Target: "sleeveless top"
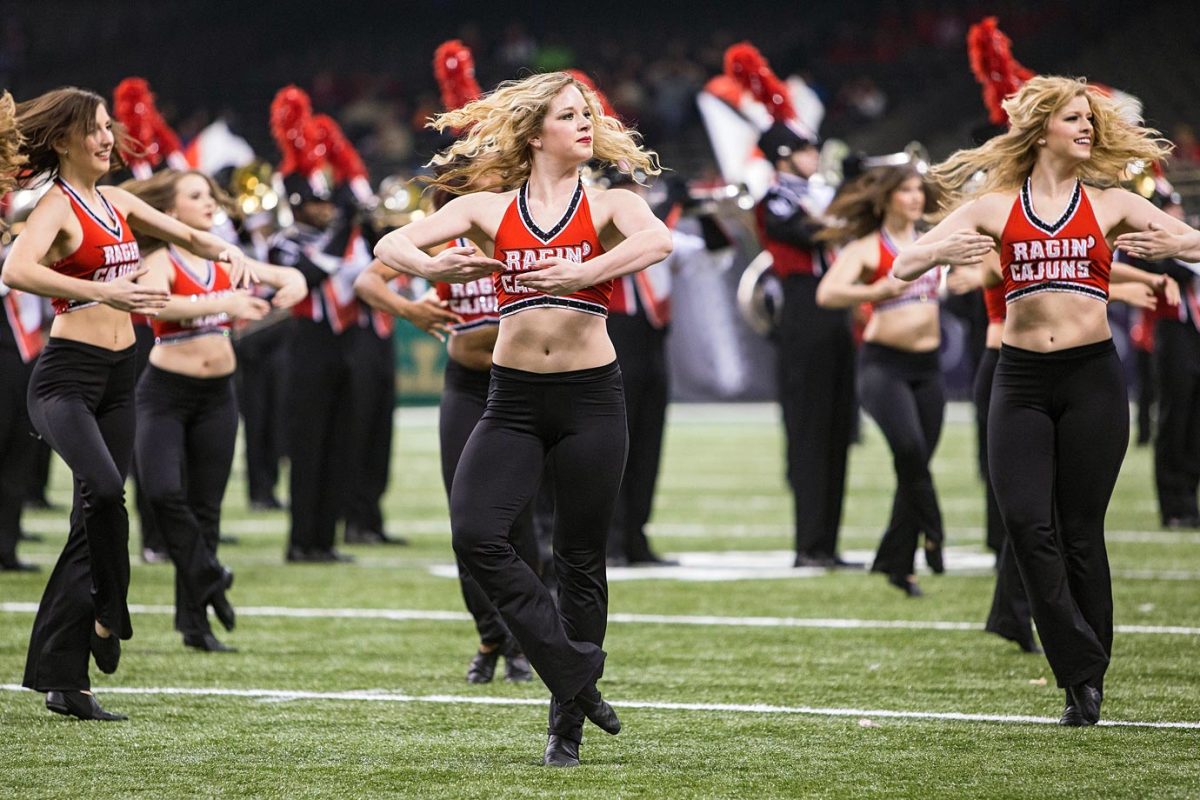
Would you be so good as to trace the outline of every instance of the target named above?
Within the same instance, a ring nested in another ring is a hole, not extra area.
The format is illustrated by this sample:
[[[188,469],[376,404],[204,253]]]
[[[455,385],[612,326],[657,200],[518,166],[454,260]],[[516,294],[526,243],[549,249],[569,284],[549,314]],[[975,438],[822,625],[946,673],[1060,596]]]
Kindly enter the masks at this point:
[[[173,270],[172,295],[206,298],[228,294],[233,288],[227,272],[211,261],[206,261],[207,276],[197,275],[173,246],[168,245],[168,258]],[[225,311],[182,320],[164,320],[157,318],[150,319],[156,345],[176,343],[208,335],[229,336],[232,323],[230,316]]]
[[[493,275],[500,318],[532,308],[549,307],[564,308],[607,317],[613,282],[609,280],[564,296],[553,296],[521,285],[513,279],[513,273],[536,269],[538,260],[548,257],[559,257],[577,263],[582,263],[604,252],[594,227],[586,194],[580,181],[562,218],[548,231],[543,231],[536,225],[528,208],[527,197],[528,184],[522,186],[507,209],[497,230],[495,241],[494,257],[506,264],[506,270]]]
[[[920,302],[939,301],[938,292],[943,268],[939,266],[924,273],[909,283],[903,292],[898,296],[870,304],[874,311],[888,310],[900,306]],[[899,247],[885,229],[881,228],[878,233],[879,249],[879,262],[875,272],[868,284],[873,283],[888,276],[891,272]]]
[[[466,283],[456,283],[436,282],[435,289],[439,300],[448,302],[448,309],[462,317],[463,322],[449,325],[449,330],[453,333],[458,333],[500,323],[495,287],[492,276],[488,276]],[[451,242],[449,246],[460,247],[471,246],[470,242],[462,237]]]
[[[96,282],[109,282],[136,271],[141,262],[138,244],[124,217],[101,193],[97,192],[104,208],[104,214],[98,214],[88,207],[79,194],[65,179],[59,177],[54,180],[69,200],[73,211],[82,229],[83,237],[79,247],[71,254],[51,264],[50,268],[66,276]],[[52,306],[56,315],[98,305],[97,301],[85,301],[62,298],[51,298]]]
[[[1107,302],[1112,255],[1081,182],[1077,181],[1070,201],[1060,219],[1051,224],[1039,218],[1032,207],[1030,181],[1028,177],[1013,206],[1001,236],[1001,259],[1005,300],[1010,304],[1024,297],[1045,292],[1068,292]]]

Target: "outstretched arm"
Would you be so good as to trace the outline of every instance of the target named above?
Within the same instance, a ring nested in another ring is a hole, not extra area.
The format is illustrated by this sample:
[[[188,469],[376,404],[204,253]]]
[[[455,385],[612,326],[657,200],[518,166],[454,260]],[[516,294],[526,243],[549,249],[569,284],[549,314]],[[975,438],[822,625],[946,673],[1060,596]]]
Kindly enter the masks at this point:
[[[108,200],[118,207],[133,228],[141,232],[183,247],[199,256],[215,261],[227,262],[234,287],[247,286],[257,279],[241,250],[209,232],[197,230],[158,210],[128,191],[115,187],[103,187],[101,191]]]
[[[479,240],[487,238],[481,234],[478,223],[480,208],[489,199],[477,194],[456,197],[433,214],[410,223],[384,236],[375,246],[374,255],[385,266],[393,270],[423,277],[431,281],[468,282],[503,269],[503,263],[484,255],[473,246],[447,248],[434,257],[427,254],[426,250],[464,236]]]
[[[983,226],[981,201],[977,199],[964,204],[950,214],[916,241],[903,247],[897,256],[891,273],[900,280],[910,281],[937,265],[962,266],[974,266],[982,263],[984,256],[995,248],[995,241],[991,236],[980,232]]]
[[[1117,208],[1119,220],[1116,230],[1123,231],[1115,240],[1115,246],[1135,257],[1145,260],[1156,260],[1175,258],[1185,261],[1200,261],[1200,232],[1156,207],[1147,200],[1131,192],[1121,189],[1109,189],[1103,193],[1105,204]]]
[[[57,297],[84,302],[100,302],[119,310],[154,315],[167,303],[168,294],[164,289],[140,286],[136,281],[148,271],[143,267],[128,275],[109,282],[98,282],[66,276],[48,267],[43,263],[71,213],[68,200],[52,194],[42,198],[32,212],[19,236],[15,240],[3,266],[2,276],[5,284],[12,288],[46,297]]]

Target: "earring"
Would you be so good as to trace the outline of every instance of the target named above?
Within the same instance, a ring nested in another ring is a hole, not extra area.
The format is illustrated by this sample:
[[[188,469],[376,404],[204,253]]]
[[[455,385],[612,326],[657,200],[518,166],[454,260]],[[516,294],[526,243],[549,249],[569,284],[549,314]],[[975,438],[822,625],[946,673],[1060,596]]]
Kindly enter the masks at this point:
[[[1040,146],[1042,146],[1046,145],[1046,140],[1044,139],[1038,139],[1036,143]]]

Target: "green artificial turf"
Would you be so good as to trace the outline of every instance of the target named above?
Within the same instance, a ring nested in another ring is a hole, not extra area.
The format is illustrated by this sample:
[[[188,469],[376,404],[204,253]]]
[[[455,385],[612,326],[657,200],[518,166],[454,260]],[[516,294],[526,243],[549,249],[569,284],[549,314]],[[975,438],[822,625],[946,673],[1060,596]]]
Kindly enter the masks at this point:
[[[1200,728],[1103,727],[1079,730],[1029,722],[895,717],[882,712],[1057,718],[1063,699],[1044,660],[982,631],[994,584],[982,550],[982,498],[975,467],[973,427],[955,406],[935,461],[935,475],[949,532],[949,574],[921,575],[926,597],[912,601],[866,572],[789,571],[791,506],[782,477],[782,436],[771,407],[673,408],[651,537],[657,550],[670,554],[720,553],[730,563],[754,553],[778,563],[767,578],[726,581],[659,579],[613,580],[604,690],[626,725],[617,738],[588,727],[578,770],[541,768],[547,694],[541,684],[468,686],[463,677],[476,640],[455,581],[430,571],[452,563],[432,413],[425,409],[401,409],[387,509],[390,531],[411,538],[409,547],[347,547],[359,559],[352,565],[283,565],[286,514],[247,512],[240,458],[225,503],[225,529],[241,540],[220,553],[238,575],[230,600],[242,611],[236,632],[217,634],[241,652],[216,656],[185,650],[172,628],[173,568],[133,561],[134,639],[126,643],[117,675],[93,674],[94,687],[105,706],[131,715],[125,724],[82,723],[49,714],[35,693],[0,690],[0,797],[464,797],[696,798],[851,797],[1200,797]],[[1164,532],[1157,527],[1149,452],[1131,447],[1108,517],[1117,624],[1149,632],[1118,632],[1106,687],[1105,720],[1200,724],[1200,635],[1154,631],[1165,626],[1200,629],[1200,533]],[[884,524],[893,486],[889,457],[878,431],[867,423],[863,443],[853,449],[842,548],[868,556]],[[0,684],[19,684],[32,611],[47,578],[41,575],[0,573],[0,675]],[[21,556],[50,568],[65,537],[65,511],[26,513],[26,530],[44,533],[44,543],[22,543]],[[727,624],[683,624],[701,616],[915,622],[916,628]],[[328,616],[328,609],[446,611],[446,618],[396,619]],[[70,502],[67,470],[56,462],[51,498],[62,506]],[[931,629],[936,621],[972,624],[970,629]]]

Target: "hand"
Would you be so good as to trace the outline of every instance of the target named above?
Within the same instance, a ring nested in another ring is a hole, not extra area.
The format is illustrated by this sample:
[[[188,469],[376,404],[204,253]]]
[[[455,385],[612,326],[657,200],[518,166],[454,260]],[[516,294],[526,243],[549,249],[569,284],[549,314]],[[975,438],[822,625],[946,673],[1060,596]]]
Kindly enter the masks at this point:
[[[1166,275],[1161,275],[1154,289],[1163,295],[1166,302],[1169,306],[1178,307],[1182,299],[1180,287],[1173,277]]]
[[[263,319],[271,309],[271,305],[265,300],[254,296],[244,291],[238,291],[229,295],[226,310],[230,317],[241,320],[254,321]]]
[[[1121,283],[1110,286],[1110,300],[1126,304],[1132,307],[1152,312],[1157,306],[1157,296],[1154,290],[1143,284],[1131,282],[1129,283]]]
[[[248,288],[253,283],[258,283],[258,278],[250,263],[239,248],[230,246],[218,253],[217,260],[228,263],[230,279],[234,288]]]
[[[141,314],[148,316],[156,316],[166,305],[171,295],[167,291],[148,287],[137,283],[137,279],[147,274],[149,269],[142,267],[134,272],[106,283],[100,284],[102,296],[100,302],[122,311]]]
[[[444,342],[450,331],[450,325],[463,322],[462,317],[448,309],[448,302],[437,299],[436,295],[432,298],[426,297],[408,304],[405,310],[404,316],[407,321],[440,341]]]
[[[536,262],[536,269],[515,273],[514,278],[517,283],[550,295],[563,296],[580,290],[594,283],[579,263],[558,257],[549,257]]]
[[[309,289],[303,274],[298,269],[281,267],[286,276],[276,290],[271,302],[274,307],[281,309],[291,308],[305,298],[309,294]]]
[[[934,263],[955,266],[967,266],[981,264],[985,255],[994,249],[994,241],[991,237],[969,229],[955,232],[945,239],[938,243]]]
[[[871,302],[876,303],[880,303],[897,297],[903,293],[911,284],[894,277],[890,275],[886,275],[870,285],[874,291],[874,295]]]
[[[981,277],[978,270],[967,268],[951,268],[948,272],[946,280],[946,287],[952,295],[964,295],[981,287]]]
[[[503,262],[481,255],[474,246],[446,248],[432,259],[424,277],[433,281],[443,281],[453,283],[467,283],[506,269]]]
[[[1184,249],[1186,244],[1184,236],[1170,233],[1157,223],[1150,222],[1146,231],[1126,233],[1116,237],[1114,245],[1135,258],[1151,261],[1174,257]]]

